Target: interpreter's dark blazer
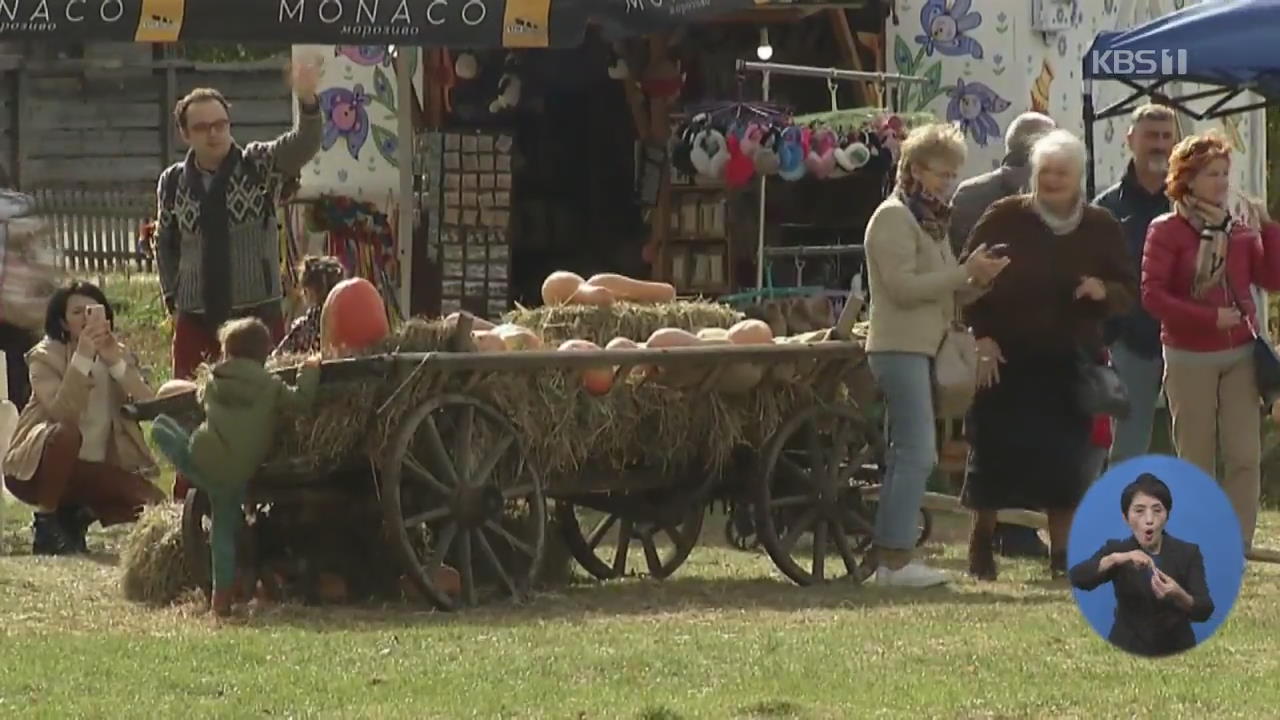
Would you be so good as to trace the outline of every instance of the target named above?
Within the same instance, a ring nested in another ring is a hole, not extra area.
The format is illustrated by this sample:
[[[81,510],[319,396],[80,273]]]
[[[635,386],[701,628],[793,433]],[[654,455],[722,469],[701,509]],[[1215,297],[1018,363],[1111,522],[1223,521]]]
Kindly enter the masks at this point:
[[[1099,571],[1100,562],[1106,555],[1141,549],[1135,537],[1119,540],[1109,540],[1094,555],[1071,568],[1069,574],[1072,586],[1088,592],[1107,582],[1111,582],[1116,598],[1115,621],[1108,639],[1120,648],[1136,654],[1154,656],[1174,654],[1194,647],[1197,643],[1190,623],[1207,621],[1213,613],[1214,605],[1208,590],[1202,555],[1198,545],[1180,540],[1165,532],[1160,554],[1152,556],[1158,568],[1177,582],[1194,599],[1190,611],[1185,611],[1168,598],[1161,600],[1153,594],[1149,572],[1127,563],[1113,567],[1105,573]]]

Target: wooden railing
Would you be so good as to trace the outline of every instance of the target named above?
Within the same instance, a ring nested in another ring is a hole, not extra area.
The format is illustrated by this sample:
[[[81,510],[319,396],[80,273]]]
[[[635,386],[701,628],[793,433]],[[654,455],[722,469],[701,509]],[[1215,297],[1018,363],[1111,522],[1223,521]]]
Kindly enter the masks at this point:
[[[37,201],[39,213],[47,217],[51,223],[55,245],[61,256],[64,269],[73,273],[139,272],[150,273],[155,271],[153,260],[141,251],[138,241],[143,225],[153,217],[155,210],[155,195],[149,194],[103,191],[57,190],[37,190],[32,193]]]

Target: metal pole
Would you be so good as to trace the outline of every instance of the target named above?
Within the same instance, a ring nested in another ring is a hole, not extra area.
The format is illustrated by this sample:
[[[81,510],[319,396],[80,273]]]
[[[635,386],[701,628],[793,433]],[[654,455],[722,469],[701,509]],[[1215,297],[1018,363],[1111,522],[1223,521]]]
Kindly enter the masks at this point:
[[[1092,88],[1092,80],[1086,79],[1082,82],[1082,96],[1084,140],[1087,160],[1086,177],[1086,197],[1090,202],[1096,195],[1095,156],[1095,141],[1094,126],[1096,122]]]
[[[423,55],[419,52],[404,52],[402,48],[397,48],[395,59],[397,110],[397,133],[398,139],[396,153],[399,177],[397,238],[400,272],[400,285],[398,292],[403,319],[413,316],[411,301],[412,293],[414,234],[417,211],[414,189],[413,166],[415,139],[413,119],[413,78],[416,68],[416,60]]]
[[[896,83],[904,84],[929,82],[926,78],[919,76],[910,76],[898,74],[843,70],[832,68],[822,68],[816,67],[748,61],[738,59],[736,66],[738,71],[751,71],[781,75],[847,80],[863,82]]]
[[[758,209],[757,267],[757,280],[756,291],[763,290],[764,279],[765,255],[766,220],[765,216],[767,177],[761,173],[759,180]],[[766,68],[763,72],[762,79],[762,100],[767,103],[770,98],[770,70]],[[743,61],[739,60],[739,67],[742,67]]]

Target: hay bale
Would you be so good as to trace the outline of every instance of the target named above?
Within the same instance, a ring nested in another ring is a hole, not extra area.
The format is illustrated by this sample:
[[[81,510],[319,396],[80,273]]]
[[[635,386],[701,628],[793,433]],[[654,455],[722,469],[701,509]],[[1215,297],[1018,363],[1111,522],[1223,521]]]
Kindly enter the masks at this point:
[[[727,328],[744,318],[743,314],[725,305],[709,302],[676,301],[671,303],[647,304],[620,302],[608,307],[573,305],[526,308],[520,307],[504,316],[503,321],[523,326],[541,334],[546,343],[555,344],[571,339],[584,339],[603,346],[615,337],[623,337],[642,342],[656,330],[669,327],[693,332],[705,328]]]
[[[176,505],[164,503],[146,508],[124,541],[120,560],[122,593],[129,600],[155,606],[171,605],[187,591],[198,587],[194,572],[188,565],[184,552],[181,529],[181,508]]]

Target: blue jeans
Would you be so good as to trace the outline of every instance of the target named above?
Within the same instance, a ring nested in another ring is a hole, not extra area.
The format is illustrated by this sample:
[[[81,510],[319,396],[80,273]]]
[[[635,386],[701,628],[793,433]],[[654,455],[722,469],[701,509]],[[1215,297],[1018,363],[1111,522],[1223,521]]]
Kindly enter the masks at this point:
[[[1110,347],[1112,365],[1128,390],[1131,409],[1128,417],[1115,423],[1114,438],[1110,459],[1112,464],[1148,453],[1151,445],[1156,406],[1161,393],[1163,373],[1163,355],[1148,359],[1136,354],[1119,341]]]
[[[927,482],[937,462],[936,431],[931,372],[932,358],[922,353],[876,352],[868,355],[869,366],[885,398],[888,424],[888,444],[884,482],[881,490],[875,526],[875,544],[883,549],[912,550],[918,538],[918,515]]]

